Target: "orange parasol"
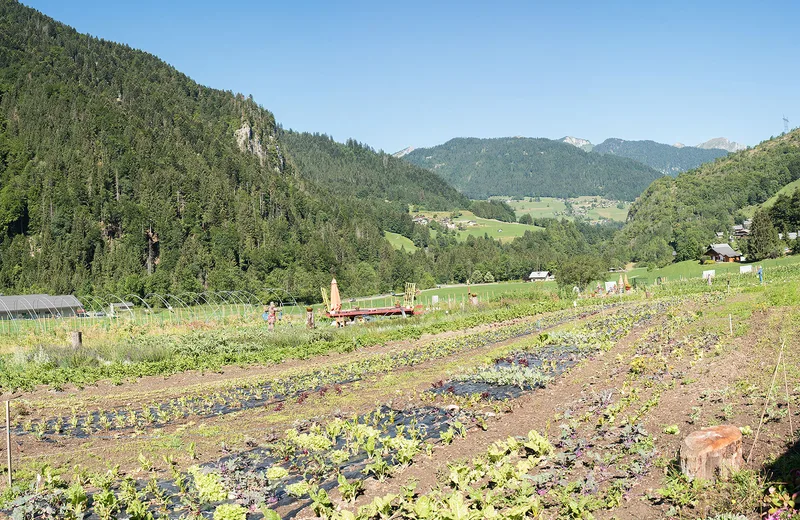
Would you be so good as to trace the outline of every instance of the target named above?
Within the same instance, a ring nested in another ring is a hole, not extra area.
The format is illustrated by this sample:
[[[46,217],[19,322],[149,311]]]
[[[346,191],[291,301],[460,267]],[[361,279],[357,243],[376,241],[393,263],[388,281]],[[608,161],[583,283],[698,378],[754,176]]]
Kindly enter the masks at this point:
[[[330,304],[330,308],[332,312],[339,311],[341,310],[341,299],[337,283],[335,279],[332,279],[331,284]]]

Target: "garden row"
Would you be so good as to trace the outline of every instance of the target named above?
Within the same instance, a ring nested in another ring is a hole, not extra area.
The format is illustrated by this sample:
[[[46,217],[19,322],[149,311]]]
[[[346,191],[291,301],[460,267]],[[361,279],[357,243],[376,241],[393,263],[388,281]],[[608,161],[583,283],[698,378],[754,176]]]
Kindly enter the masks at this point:
[[[36,491],[20,497],[14,505],[21,518],[80,518],[88,510],[98,518],[114,518],[122,511],[133,520],[152,518],[156,513],[171,518],[192,518],[239,519],[260,517],[276,518],[273,508],[290,508],[288,518],[310,503],[319,516],[333,515],[329,491],[335,487],[345,500],[354,500],[364,489],[364,478],[384,479],[422,454],[431,454],[436,443],[449,443],[476,427],[485,427],[487,418],[478,412],[456,407],[423,406],[399,410],[382,407],[368,414],[349,419],[335,418],[326,423],[308,422],[287,431],[283,438],[245,452],[229,455],[214,464],[182,473],[167,459],[172,478],[159,480],[153,462],[140,456],[142,470],[153,472],[150,480],[123,479],[113,473],[85,482],[75,481],[70,485],[53,477]],[[620,310],[616,317],[595,319],[574,330],[539,336],[527,341],[526,349],[512,348],[503,357],[477,369],[476,373],[505,366],[531,368],[531,364],[550,379],[561,373],[549,368],[572,356],[584,356],[608,348],[635,326],[664,311],[668,304],[664,302],[648,302]],[[558,445],[563,454],[551,458],[552,448],[542,437],[532,434],[529,438],[497,445],[494,464],[502,460],[508,463],[489,486],[514,482],[514,470],[550,467],[554,475],[542,481],[542,485],[553,487],[560,480],[555,472],[568,469],[575,463],[570,455],[580,448],[570,433]],[[617,433],[631,447],[624,455],[645,457],[641,444],[646,437],[639,430],[631,428]],[[371,504],[376,515],[395,507],[396,499]],[[556,359],[549,354],[558,350],[557,346],[565,346],[567,354]],[[535,385],[521,384],[526,392],[547,381],[543,379]],[[464,474],[464,484],[473,481]]]
[[[600,308],[586,309],[578,308],[552,313],[513,324],[459,337],[428,342],[399,352],[375,355],[367,358],[308,371],[279,378],[261,379],[231,386],[208,394],[184,396],[159,403],[150,403],[137,408],[131,407],[86,411],[72,410],[71,415],[33,419],[15,412],[12,426],[16,435],[31,434],[42,441],[53,435],[83,437],[104,432],[114,432],[164,426],[189,417],[211,417],[259,407],[279,411],[283,402],[288,399],[303,401],[312,393],[323,394],[330,392],[342,393],[342,386],[376,374],[383,374],[460,353],[535,334],[543,329],[552,327],[599,312]],[[19,401],[18,408],[24,406],[24,401]]]
[[[48,385],[58,390],[68,384],[84,385],[107,379],[118,384],[128,379],[159,375],[167,375],[194,370],[216,370],[229,365],[275,364],[288,359],[302,359],[335,352],[347,352],[392,341],[419,339],[422,335],[461,330],[488,324],[497,323],[564,309],[572,305],[568,301],[548,299],[530,301],[518,300],[493,302],[486,307],[455,314],[439,312],[402,322],[384,322],[343,329],[319,329],[311,331],[295,328],[282,329],[270,334],[262,324],[241,324],[214,329],[190,330],[172,334],[152,334],[145,328],[137,328],[111,345],[75,350],[59,346],[44,345],[0,357],[0,387],[3,391],[30,390],[39,385]],[[580,305],[599,309],[605,306],[603,302],[587,301]]]
[[[620,388],[610,388],[583,394],[554,418],[559,422],[556,435],[548,436],[532,430],[526,437],[510,437],[493,443],[483,454],[468,461],[453,461],[430,492],[419,494],[412,488],[404,488],[402,493],[379,496],[356,511],[351,511],[341,502],[315,500],[316,512],[321,518],[335,520],[394,518],[469,519],[558,517],[563,518],[592,518],[598,511],[614,509],[631,500],[637,483],[655,467],[665,468],[670,460],[659,456],[653,435],[642,426],[648,415],[658,404],[661,393],[669,384],[669,369],[656,368],[664,357],[677,356],[695,362],[717,348],[719,337],[707,332],[683,336],[679,331],[699,317],[690,311],[669,315],[667,323],[653,328],[636,343],[633,350],[637,353]],[[651,500],[656,503],[691,499],[691,484],[671,474],[668,486],[652,492]],[[659,358],[658,362],[644,369],[639,359]],[[654,380],[659,383],[645,390]],[[678,510],[666,512],[671,517]]]

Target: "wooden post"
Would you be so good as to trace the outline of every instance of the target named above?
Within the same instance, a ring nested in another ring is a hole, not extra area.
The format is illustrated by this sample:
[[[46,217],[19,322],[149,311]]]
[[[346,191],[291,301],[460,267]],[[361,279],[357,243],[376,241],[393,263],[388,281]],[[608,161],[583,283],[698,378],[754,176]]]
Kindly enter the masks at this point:
[[[77,349],[82,347],[82,332],[80,331],[72,331],[71,334],[71,345],[73,349]]]
[[[12,471],[11,448],[10,420],[10,407],[9,402],[7,399],[5,402],[6,434],[6,440],[7,460],[8,482],[9,490],[11,489],[12,483]]]
[[[730,335],[732,336],[733,333],[732,328],[732,316],[733,315],[729,314],[729,327]]]

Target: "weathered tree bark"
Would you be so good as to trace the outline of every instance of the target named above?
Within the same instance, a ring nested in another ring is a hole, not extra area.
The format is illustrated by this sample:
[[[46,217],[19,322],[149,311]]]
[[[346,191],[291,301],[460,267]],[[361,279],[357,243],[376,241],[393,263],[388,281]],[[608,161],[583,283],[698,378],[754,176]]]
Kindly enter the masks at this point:
[[[701,429],[690,434],[683,441],[680,452],[681,468],[683,473],[689,477],[713,480],[718,477],[725,478],[733,471],[739,470],[743,466],[742,447],[742,436],[738,428],[730,425],[720,425]]]

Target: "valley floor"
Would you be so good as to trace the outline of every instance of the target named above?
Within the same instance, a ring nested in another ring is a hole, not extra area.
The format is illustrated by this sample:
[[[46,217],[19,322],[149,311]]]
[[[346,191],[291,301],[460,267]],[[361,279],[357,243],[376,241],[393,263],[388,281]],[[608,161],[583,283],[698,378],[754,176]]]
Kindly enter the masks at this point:
[[[5,501],[5,510],[22,518],[48,518],[46,508],[71,514],[85,506],[99,518],[150,518],[140,511],[189,518],[404,518],[704,518],[731,511],[754,519],[783,500],[767,489],[772,482],[792,491],[791,470],[800,464],[796,439],[800,352],[800,300],[794,275],[770,287],[746,283],[731,290],[699,288],[665,291],[645,300],[640,293],[614,302],[599,300],[582,306],[505,321],[263,367],[227,367],[217,372],[148,377],[116,386],[107,383],[55,392],[43,387],[15,401],[12,450],[20,486],[33,485],[34,491],[16,490],[16,502]],[[743,431],[746,467],[727,482],[688,482],[675,467],[681,440],[691,431],[715,424],[732,424]],[[780,349],[787,379],[772,384]],[[244,516],[221,516],[226,508]]]

